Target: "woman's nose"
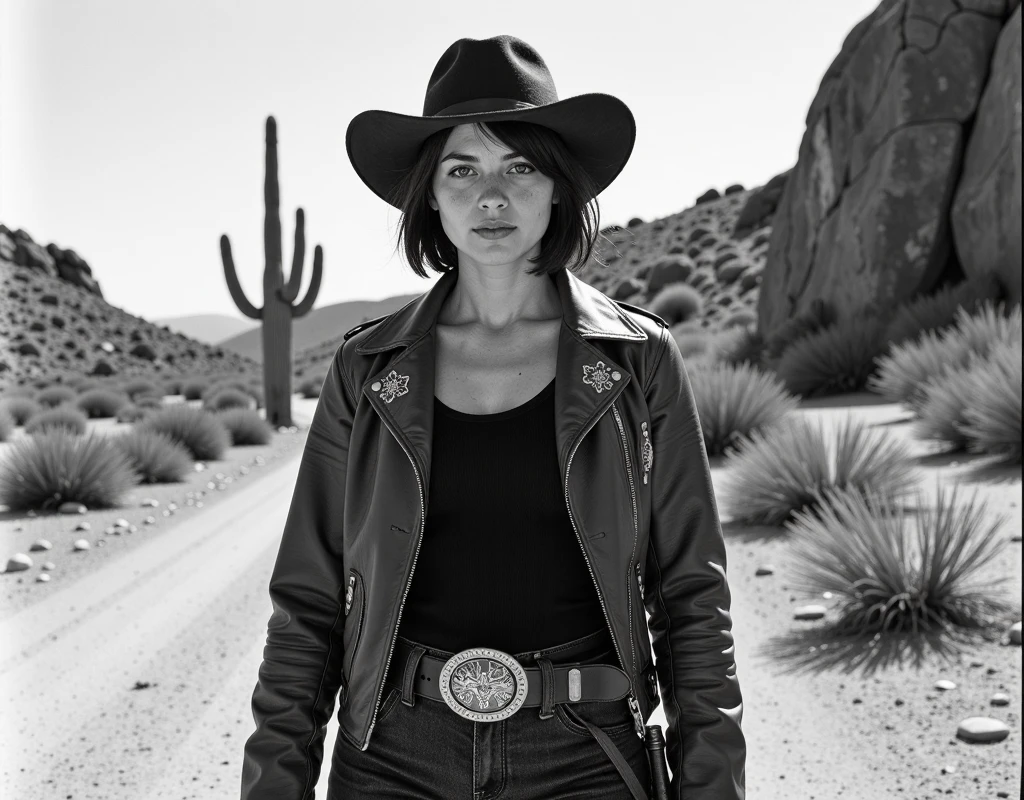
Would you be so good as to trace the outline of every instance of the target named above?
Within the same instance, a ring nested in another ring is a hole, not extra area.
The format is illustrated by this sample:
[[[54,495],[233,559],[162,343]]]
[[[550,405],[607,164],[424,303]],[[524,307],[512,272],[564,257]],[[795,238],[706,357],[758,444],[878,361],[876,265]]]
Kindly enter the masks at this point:
[[[482,192],[479,201],[480,207],[489,209],[494,208],[504,208],[507,204],[507,199],[505,194],[496,181],[492,180],[487,185]]]

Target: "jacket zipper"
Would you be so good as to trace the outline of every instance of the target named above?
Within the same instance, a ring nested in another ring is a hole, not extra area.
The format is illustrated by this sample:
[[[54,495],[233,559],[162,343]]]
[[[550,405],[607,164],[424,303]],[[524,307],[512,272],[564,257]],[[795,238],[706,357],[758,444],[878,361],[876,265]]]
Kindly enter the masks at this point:
[[[410,574],[405,586],[394,631],[389,648],[384,674],[386,675],[389,668],[405,602],[411,583],[422,540],[423,523],[425,518],[425,503],[421,478],[414,459],[399,436],[391,427],[383,415],[379,415],[398,442],[411,462],[418,485],[421,509],[421,518],[419,526],[416,548]],[[366,742],[360,750],[364,751],[368,748],[370,739],[375,726],[383,685],[383,680],[378,688],[369,730],[367,731]]]
[[[612,406],[613,414],[619,429],[625,460],[627,474],[629,481],[633,511],[634,535],[630,559],[631,563],[635,555],[636,546],[638,535],[638,516],[636,496],[630,461],[628,443],[623,424],[617,407],[613,401]],[[637,734],[641,739],[645,739],[645,727],[642,714],[635,696],[631,690],[628,699],[628,703],[633,714]],[[631,579],[627,577],[627,601],[629,617],[629,627],[632,662],[632,675],[636,676],[636,658],[635,645],[632,627],[632,593],[630,585]],[[639,565],[637,561],[637,570],[639,579]]]
[[[626,470],[629,481],[633,510],[634,536],[630,560],[631,564],[635,553],[637,534],[637,508],[627,440],[619,412],[613,401],[612,408],[613,414],[619,429],[625,460]],[[631,581],[627,577],[627,596],[629,616],[631,652],[633,660],[633,669],[635,674],[636,666],[636,657],[632,631],[632,610],[631,603],[632,591],[629,585]]]
[[[625,664],[620,648],[610,621],[605,603],[574,519],[572,512],[568,489],[569,474],[572,460],[576,450],[597,420],[595,419],[591,426],[586,429],[574,446],[567,461],[564,490],[565,499],[570,519],[596,590],[613,644],[621,666],[625,671]],[[630,672],[630,679],[631,688],[628,697],[628,703],[634,719],[636,733],[642,739],[646,738],[642,715],[632,687],[634,673]],[[618,413],[613,401],[612,407],[618,421]],[[630,477],[631,493],[632,495],[632,481]],[[632,629],[630,615],[630,632]],[[632,633],[631,635],[631,649],[632,647]]]

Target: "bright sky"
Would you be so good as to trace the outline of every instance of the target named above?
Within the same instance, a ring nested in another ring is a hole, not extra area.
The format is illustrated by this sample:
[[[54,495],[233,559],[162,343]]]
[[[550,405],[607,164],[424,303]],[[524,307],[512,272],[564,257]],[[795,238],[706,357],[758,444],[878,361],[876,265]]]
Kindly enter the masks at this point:
[[[370,107],[419,116],[428,77],[444,49],[461,37],[480,39],[507,33],[523,39],[540,51],[553,75],[560,99],[593,91],[616,95],[632,109],[639,129],[631,160],[601,197],[601,227],[678,213],[709,187],[758,186],[795,162],[809,104],[848,31],[877,5],[877,0],[758,0],[643,2],[521,0],[513,5],[477,2],[259,0],[0,0],[0,223],[26,230],[39,242],[73,248],[89,262],[109,302],[146,319],[204,313],[239,315],[225,285],[218,241],[228,233],[242,284],[254,305],[262,306],[264,122],[268,114],[277,118],[284,267],[290,269],[296,207],[305,211],[307,250],[301,298],[309,281],[314,244],[325,248],[325,271],[316,305],[426,291],[433,282],[416,277],[398,255],[392,256],[399,214],[364,187],[348,161],[343,138],[350,118]]]

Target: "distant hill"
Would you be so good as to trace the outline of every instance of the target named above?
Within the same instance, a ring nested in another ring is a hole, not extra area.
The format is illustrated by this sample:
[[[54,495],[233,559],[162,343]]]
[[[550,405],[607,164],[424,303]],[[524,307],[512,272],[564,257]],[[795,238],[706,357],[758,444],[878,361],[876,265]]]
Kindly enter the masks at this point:
[[[259,326],[259,321],[223,314],[202,314],[152,320],[154,324],[167,326],[173,331],[211,345],[221,344],[225,340],[242,334]]]
[[[391,313],[422,293],[415,293],[378,300],[347,301],[312,309],[306,316],[293,320],[292,339],[292,353],[296,354],[327,341],[336,341],[340,344],[346,331],[363,321]],[[262,363],[262,347],[260,327],[250,330],[219,342],[222,347],[238,354]]]
[[[81,375],[108,376],[116,380],[138,377],[154,379],[215,374],[260,375],[260,365],[223,347],[200,342],[138,317],[110,304],[94,292],[55,276],[38,267],[16,265],[0,257],[0,374],[0,393],[6,387],[43,381],[58,382]]]

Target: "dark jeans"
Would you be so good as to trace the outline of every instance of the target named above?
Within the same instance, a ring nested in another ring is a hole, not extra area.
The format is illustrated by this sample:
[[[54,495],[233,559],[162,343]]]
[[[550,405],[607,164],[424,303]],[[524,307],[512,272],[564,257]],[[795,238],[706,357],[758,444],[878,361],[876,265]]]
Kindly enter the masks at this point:
[[[626,697],[616,701],[585,701],[555,705],[553,718],[539,719],[540,707],[525,707],[500,722],[478,722],[462,718],[443,703],[417,694],[412,709],[400,701],[400,689],[386,687],[368,750],[360,751],[339,734],[331,763],[328,800],[375,798],[419,800],[566,800],[570,798],[593,800],[633,800],[620,774],[580,719],[585,719],[607,732],[645,787],[650,785],[649,765],[643,743],[636,733]],[[613,650],[595,654],[593,643],[604,640],[603,629],[585,637],[539,651],[512,654],[523,666],[535,666],[534,653],[539,652],[555,664],[578,663],[619,665]],[[447,659],[455,653],[428,648],[428,654]]]

